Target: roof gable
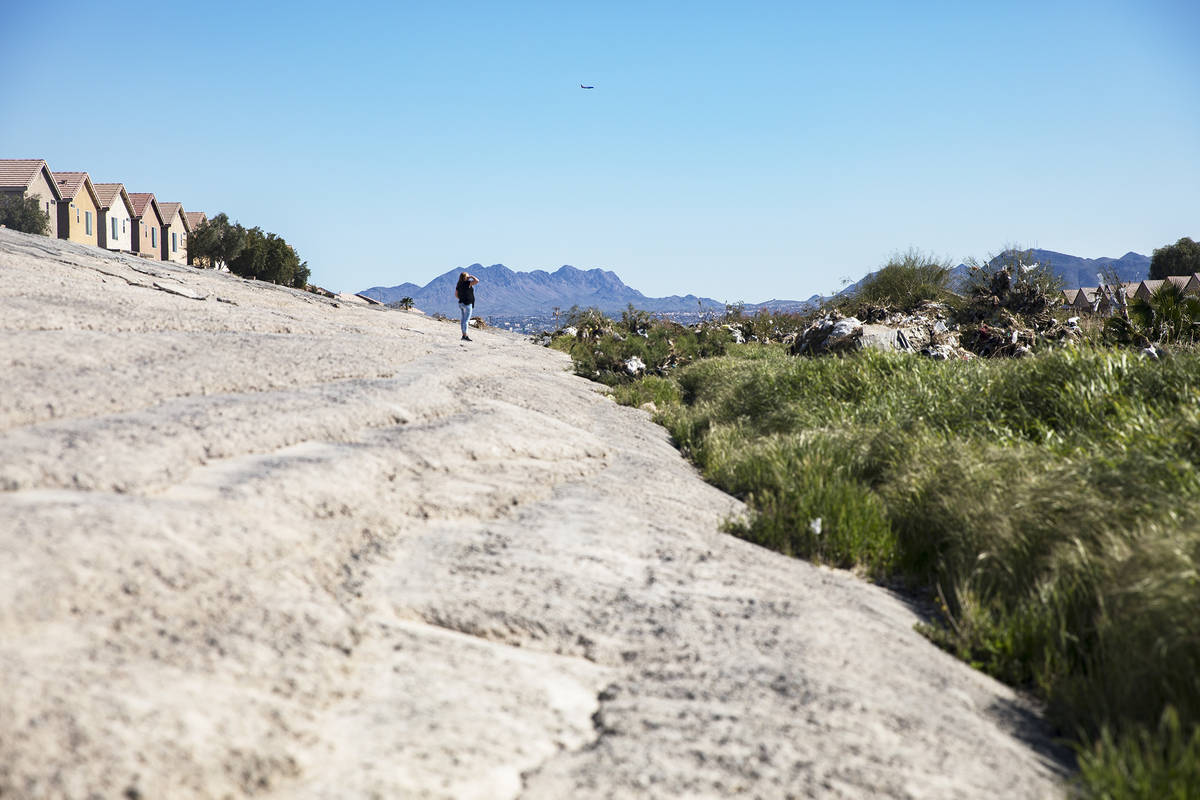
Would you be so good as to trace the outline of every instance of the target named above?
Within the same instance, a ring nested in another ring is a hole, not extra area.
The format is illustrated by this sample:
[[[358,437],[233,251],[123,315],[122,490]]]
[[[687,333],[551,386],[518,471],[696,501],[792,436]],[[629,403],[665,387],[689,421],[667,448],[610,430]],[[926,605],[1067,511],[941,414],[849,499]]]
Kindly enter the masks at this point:
[[[135,215],[133,205],[127,192],[122,183],[97,183],[93,185],[101,209],[108,209],[113,207],[118,200],[126,207],[131,216]]]
[[[63,200],[75,200],[81,191],[85,191],[96,208],[100,208],[99,201],[89,175],[85,172],[62,172],[58,173],[52,173],[61,191]]]
[[[39,173],[44,171],[46,181],[54,195],[55,201],[62,200],[61,192],[53,175],[44,159],[0,159],[0,191],[27,191]]]
[[[182,204],[177,202],[159,202],[159,208],[165,225],[173,224],[176,217],[178,216],[184,227],[185,232],[188,228],[186,217],[184,216]]]
[[[194,211],[185,211],[183,214],[188,226],[189,232],[195,230],[198,226],[207,222],[207,217],[204,212]]]
[[[161,212],[153,193],[129,193],[129,197],[133,207],[134,217],[141,218],[152,212],[154,217],[158,219],[158,224],[161,225],[163,221]]]

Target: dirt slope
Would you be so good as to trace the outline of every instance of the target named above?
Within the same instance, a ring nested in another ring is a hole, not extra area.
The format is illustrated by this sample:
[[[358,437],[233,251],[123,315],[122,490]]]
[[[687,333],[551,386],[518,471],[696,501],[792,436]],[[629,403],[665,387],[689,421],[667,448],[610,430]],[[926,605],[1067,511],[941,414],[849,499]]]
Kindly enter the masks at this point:
[[[455,325],[283,289],[0,230],[0,797],[536,798],[601,797],[1041,798],[1061,795],[1059,768],[1048,757],[1040,721],[1010,691],[938,651],[913,631],[914,614],[895,598],[850,576],[780,557],[719,533],[720,524],[739,504],[701,481],[644,413],[617,406],[575,376],[562,355],[486,331],[461,344]]]

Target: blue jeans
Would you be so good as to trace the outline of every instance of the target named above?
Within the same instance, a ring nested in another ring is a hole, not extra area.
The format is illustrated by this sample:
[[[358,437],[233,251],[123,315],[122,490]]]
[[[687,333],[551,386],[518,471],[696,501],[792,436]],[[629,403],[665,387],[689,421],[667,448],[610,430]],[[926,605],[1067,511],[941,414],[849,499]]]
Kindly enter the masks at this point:
[[[465,304],[460,302],[459,306],[461,314],[461,327],[463,336],[467,336],[468,325],[473,309],[473,305],[469,304]]]

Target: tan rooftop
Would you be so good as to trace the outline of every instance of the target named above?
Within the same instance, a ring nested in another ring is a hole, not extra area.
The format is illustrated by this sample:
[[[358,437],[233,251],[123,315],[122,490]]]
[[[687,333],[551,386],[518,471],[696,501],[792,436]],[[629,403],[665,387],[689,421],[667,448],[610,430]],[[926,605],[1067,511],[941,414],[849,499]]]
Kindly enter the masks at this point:
[[[158,206],[164,221],[170,221],[178,214],[182,215],[182,204],[177,202],[159,202]]]
[[[153,193],[129,193],[129,197],[133,207],[135,216],[142,217],[151,203],[156,203]]]
[[[92,183],[101,208],[110,208],[120,195],[124,187],[122,183]]]
[[[65,172],[52,172],[53,176],[60,189],[63,199],[68,200],[74,199],[79,192],[90,179],[88,173],[79,171],[67,171]]]
[[[0,191],[24,191],[29,187],[40,170],[44,168],[49,172],[46,161],[42,159],[0,159]]]

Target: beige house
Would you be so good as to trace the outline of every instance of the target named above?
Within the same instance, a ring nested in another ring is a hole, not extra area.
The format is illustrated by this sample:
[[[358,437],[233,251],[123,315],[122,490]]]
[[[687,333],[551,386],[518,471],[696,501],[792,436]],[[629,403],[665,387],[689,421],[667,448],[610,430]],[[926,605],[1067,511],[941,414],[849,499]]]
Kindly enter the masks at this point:
[[[131,241],[133,252],[147,259],[160,260],[162,252],[159,240],[163,223],[162,216],[153,193],[129,193],[134,215],[133,219]]]
[[[208,221],[205,212],[185,211],[184,216],[190,234],[194,234],[197,228]],[[189,248],[187,263],[190,265],[195,265],[195,260]]]
[[[1111,304],[1098,287],[1084,287],[1077,290],[1074,298],[1069,307],[1081,312],[1088,312],[1097,311],[1101,313],[1108,313],[1111,309]],[[1124,282],[1122,286],[1126,300],[1132,299],[1140,285],[1136,282]]]
[[[183,208],[181,203],[173,202],[161,202],[159,206],[163,221],[161,236],[162,260],[183,264],[187,264],[187,237],[189,230]]]
[[[1094,310],[1097,302],[1100,298],[1100,294],[1098,288],[1094,287],[1084,287],[1077,290],[1072,306],[1075,310],[1086,313]]]
[[[95,183],[94,187],[100,208],[99,215],[99,246],[110,250],[132,252],[132,232],[134,215],[132,203],[123,185],[119,183]]]
[[[1134,296],[1143,300],[1149,300],[1153,294],[1165,281],[1160,279],[1152,280],[1148,279],[1142,281],[1137,287],[1134,293]]]
[[[37,197],[42,208],[49,218],[49,236],[58,237],[58,217],[57,206],[61,196],[57,183],[45,160],[39,159],[0,159],[0,194],[17,195],[24,197]]]
[[[58,238],[78,243],[99,246],[98,224],[99,220],[99,202],[88,172],[53,172],[62,198],[58,205]]]
[[[1060,300],[1063,306],[1067,308],[1073,307],[1078,294],[1081,290],[1077,289],[1065,289],[1061,291]]]

